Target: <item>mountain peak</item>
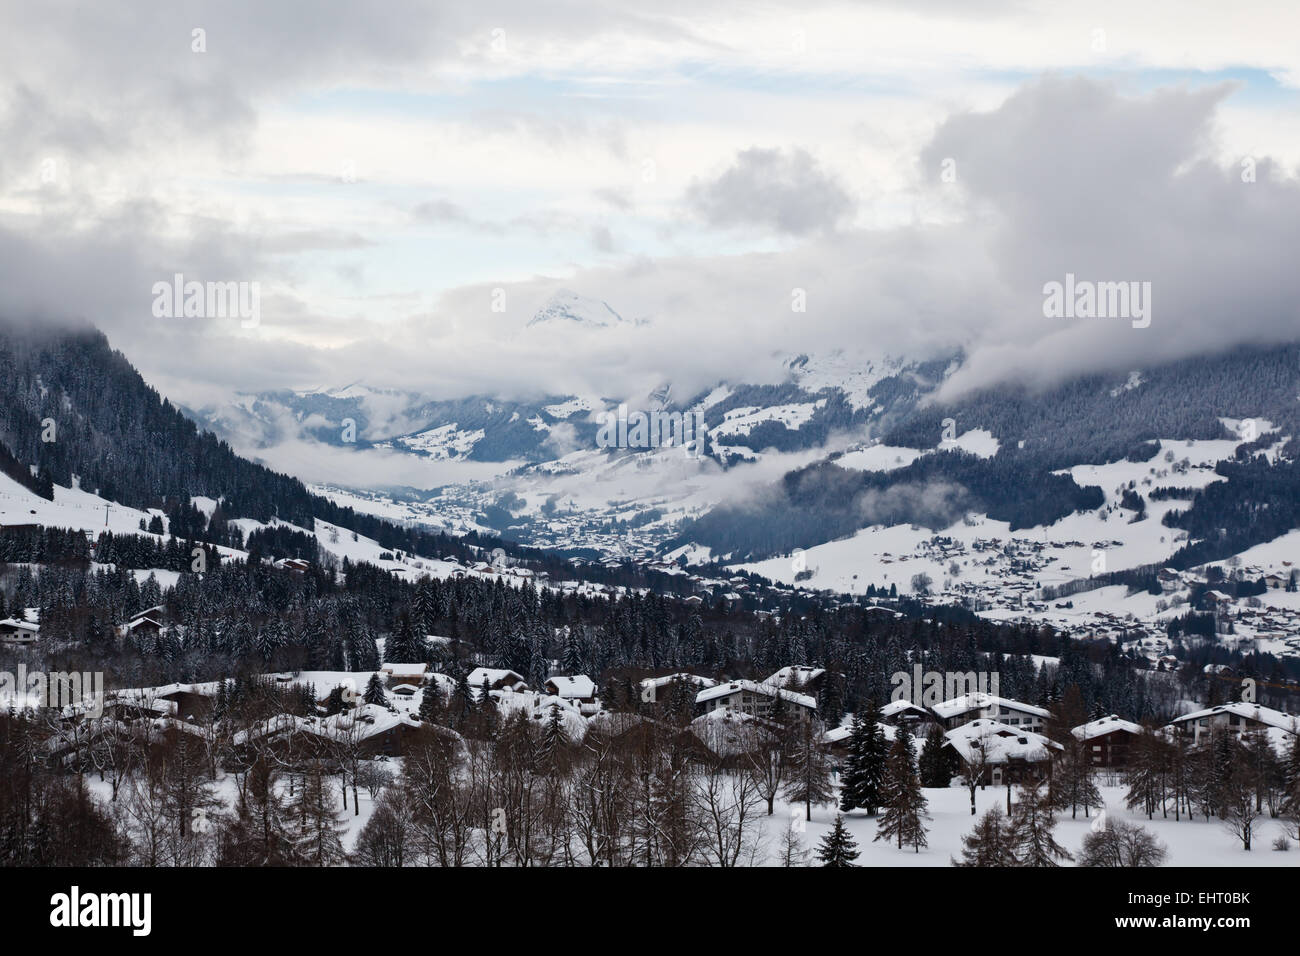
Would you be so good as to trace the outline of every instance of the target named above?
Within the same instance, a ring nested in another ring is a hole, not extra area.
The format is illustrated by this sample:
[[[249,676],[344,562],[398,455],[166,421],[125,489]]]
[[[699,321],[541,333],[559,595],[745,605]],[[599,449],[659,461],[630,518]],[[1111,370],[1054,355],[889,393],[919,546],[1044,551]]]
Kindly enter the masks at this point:
[[[595,328],[605,328],[621,324],[626,320],[604,301],[580,295],[568,289],[561,289],[552,295],[528,323],[528,327],[566,323]]]

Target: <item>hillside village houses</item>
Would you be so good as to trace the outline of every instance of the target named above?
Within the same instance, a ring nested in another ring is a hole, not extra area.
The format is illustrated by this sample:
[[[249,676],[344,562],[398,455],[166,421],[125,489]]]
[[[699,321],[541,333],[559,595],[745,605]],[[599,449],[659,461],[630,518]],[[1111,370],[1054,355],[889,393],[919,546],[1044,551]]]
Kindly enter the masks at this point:
[[[1199,743],[1204,736],[1217,731],[1238,735],[1254,729],[1275,730],[1294,735],[1300,731],[1300,717],[1288,714],[1253,703],[1237,701],[1186,714],[1171,721],[1171,727],[1191,728],[1194,743]]]
[[[540,689],[532,690],[522,675],[506,668],[477,667],[466,677],[471,697],[477,702],[487,690],[500,714],[520,712],[539,727],[557,719],[566,737],[577,743],[594,731],[619,736],[655,725],[674,735],[688,731],[693,742],[688,746],[727,760],[775,728],[770,719],[779,701],[791,719],[816,718],[818,698],[804,691],[826,678],[822,668],[794,665],[779,669],[764,680],[741,679],[720,681],[683,671],[639,680],[640,697],[627,712],[607,710],[594,680],[586,674],[551,674]],[[385,663],[378,672],[387,696],[386,704],[366,703],[359,698],[371,674],[319,673],[268,675],[283,686],[309,683],[316,688],[316,715],[268,715],[254,727],[241,727],[232,742],[236,749],[273,744],[289,753],[317,753],[342,741],[368,757],[401,757],[409,735],[422,725],[420,709],[424,689],[434,683],[448,700],[458,681],[423,664]],[[1062,745],[1043,732],[1051,716],[1049,709],[992,694],[972,692],[928,706],[907,700],[892,701],[879,711],[887,740],[906,726],[918,748],[931,724],[943,728],[945,747],[986,786],[1048,776]],[[221,681],[111,691],[104,712],[115,733],[159,732],[210,735]],[[1240,734],[1259,727],[1278,748],[1300,729],[1300,718],[1261,705],[1237,702],[1192,712],[1174,719],[1163,732],[1184,731],[1197,743],[1214,730]],[[1073,736],[1086,745],[1090,764],[1101,771],[1124,768],[1145,728],[1113,713],[1072,728]],[[842,724],[825,730],[822,742],[841,765],[849,747],[850,725],[847,716]],[[694,720],[686,729],[655,712],[661,705],[676,707],[678,702],[693,703]],[[343,712],[327,712],[337,687],[347,688]]]

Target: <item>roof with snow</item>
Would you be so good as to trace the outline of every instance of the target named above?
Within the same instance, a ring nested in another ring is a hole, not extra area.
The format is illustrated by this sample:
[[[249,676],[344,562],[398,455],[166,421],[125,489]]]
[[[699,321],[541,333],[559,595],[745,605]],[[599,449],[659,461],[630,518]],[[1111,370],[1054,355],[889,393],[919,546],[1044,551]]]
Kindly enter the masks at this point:
[[[778,695],[790,702],[809,709],[816,709],[816,701],[813,697],[748,680],[741,679],[702,690],[696,696],[697,704],[731,696],[738,693],[747,692],[773,697]]]
[[[1296,716],[1257,704],[1237,701],[1183,715],[1170,722],[1175,724],[1193,721],[1221,714],[1229,714],[1252,720],[1293,733],[1300,732],[1300,717]]]
[[[766,684],[779,687],[801,686],[824,675],[826,669],[802,665],[793,665],[781,668],[762,682]]]
[[[566,699],[582,699],[594,697],[596,693],[596,687],[594,681],[586,675],[574,675],[570,676],[556,675],[547,679],[548,686],[554,686],[557,696]]]
[[[407,680],[423,678],[428,668],[427,663],[395,663],[385,662],[380,670],[395,678]]]
[[[980,718],[945,733],[946,742],[968,763],[978,758],[982,748],[987,763],[993,764],[1004,763],[1014,760],[1037,762],[1046,759],[1052,749],[1063,749],[1061,745],[1040,734],[1016,728],[988,718]]]
[[[1140,734],[1145,731],[1141,725],[1121,718],[1116,715],[1110,715],[1073,728],[1071,732],[1077,739],[1087,741],[1117,731],[1124,731],[1134,734]]]
[[[888,703],[879,709],[881,717],[886,718],[894,717],[902,713],[913,711],[928,715],[929,713],[924,707],[905,698]]]
[[[1045,719],[1051,716],[1048,710],[1014,700],[983,693],[965,695],[935,704],[932,709],[940,718],[949,719],[972,711],[994,706],[1038,716]]]
[[[690,683],[702,688],[710,688],[716,686],[718,682],[709,678],[685,672],[681,672],[662,676],[642,679],[639,683],[640,688],[644,690],[652,686],[656,688],[664,687],[676,681]]]
[[[525,683],[523,676],[511,670],[498,668],[477,667],[468,675],[467,682],[472,689],[479,689],[485,681],[490,685],[503,681],[512,686]]]

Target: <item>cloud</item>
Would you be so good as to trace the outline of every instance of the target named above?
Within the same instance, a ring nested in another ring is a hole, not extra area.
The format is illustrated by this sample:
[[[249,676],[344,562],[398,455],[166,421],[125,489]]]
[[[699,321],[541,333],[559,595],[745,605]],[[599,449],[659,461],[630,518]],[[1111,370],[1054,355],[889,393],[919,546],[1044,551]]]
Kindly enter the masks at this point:
[[[731,167],[712,180],[695,182],[687,190],[686,201],[706,223],[720,228],[759,227],[798,237],[831,229],[853,212],[854,201],[834,177],[826,173],[809,153],[799,147],[786,150],[754,147],[740,151]]]

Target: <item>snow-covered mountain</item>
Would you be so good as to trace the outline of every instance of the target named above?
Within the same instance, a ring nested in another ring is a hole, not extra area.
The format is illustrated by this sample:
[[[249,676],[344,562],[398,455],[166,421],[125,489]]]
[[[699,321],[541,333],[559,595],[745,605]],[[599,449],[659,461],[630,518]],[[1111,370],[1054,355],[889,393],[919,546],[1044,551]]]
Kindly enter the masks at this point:
[[[606,328],[621,324],[627,321],[606,302],[581,295],[570,290],[562,289],[554,294],[535,314],[526,325],[530,328],[575,325],[587,328]]]

